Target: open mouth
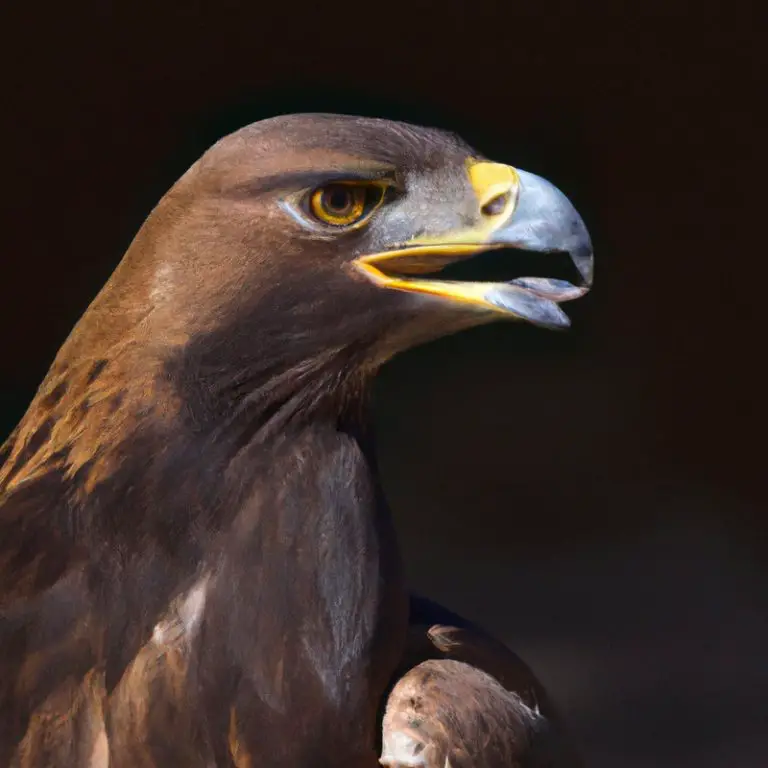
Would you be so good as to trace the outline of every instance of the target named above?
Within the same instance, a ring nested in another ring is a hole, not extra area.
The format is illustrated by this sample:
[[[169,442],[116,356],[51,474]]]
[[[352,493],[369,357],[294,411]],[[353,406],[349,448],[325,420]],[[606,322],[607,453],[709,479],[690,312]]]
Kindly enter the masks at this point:
[[[432,294],[526,320],[535,324],[552,328],[569,327],[570,321],[558,304],[579,298],[589,291],[592,277],[591,272],[581,271],[577,262],[564,252],[535,252],[509,247],[489,245],[463,245],[419,246],[361,258],[355,263],[369,278],[384,286],[399,290]],[[544,267],[547,275],[532,277],[530,273],[542,272]]]

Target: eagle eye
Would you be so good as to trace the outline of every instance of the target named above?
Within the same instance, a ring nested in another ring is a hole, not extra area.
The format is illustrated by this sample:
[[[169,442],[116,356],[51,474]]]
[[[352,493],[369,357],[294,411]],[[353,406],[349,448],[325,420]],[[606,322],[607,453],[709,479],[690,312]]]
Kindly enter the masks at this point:
[[[379,206],[383,202],[386,190],[385,185],[370,183],[336,182],[315,189],[311,194],[309,200],[309,210],[313,217],[322,223],[336,227],[349,227],[363,223]]]

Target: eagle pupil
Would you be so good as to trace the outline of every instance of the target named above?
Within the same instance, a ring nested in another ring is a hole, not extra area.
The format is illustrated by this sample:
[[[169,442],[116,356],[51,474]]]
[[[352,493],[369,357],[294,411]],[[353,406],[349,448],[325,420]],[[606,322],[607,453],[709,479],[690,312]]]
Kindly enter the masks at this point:
[[[329,190],[328,194],[327,203],[329,208],[336,212],[343,212],[351,205],[351,195],[350,191],[342,187],[334,187]]]

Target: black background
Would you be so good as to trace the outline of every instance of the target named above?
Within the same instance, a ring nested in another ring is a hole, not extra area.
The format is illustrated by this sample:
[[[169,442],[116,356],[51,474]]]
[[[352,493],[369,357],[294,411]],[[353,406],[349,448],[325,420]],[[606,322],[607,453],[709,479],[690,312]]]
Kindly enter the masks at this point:
[[[407,353],[384,370],[377,393],[382,467],[414,585],[501,635],[531,663],[559,699],[594,768],[768,766],[768,642],[765,451],[765,194],[758,155],[765,137],[754,114],[766,98],[757,19],[736,4],[582,4],[462,2],[358,3],[320,0],[312,4],[78,2],[53,6],[5,4],[2,13],[2,209],[0,293],[0,428],[4,434],[16,423],[68,331],[109,274],[155,201],[212,141],[247,122],[281,112],[323,110],[401,118],[455,130],[488,155],[548,177],[569,195],[588,222],[597,250],[597,283],[592,296],[567,308],[575,325],[567,335],[510,325],[480,329]]]

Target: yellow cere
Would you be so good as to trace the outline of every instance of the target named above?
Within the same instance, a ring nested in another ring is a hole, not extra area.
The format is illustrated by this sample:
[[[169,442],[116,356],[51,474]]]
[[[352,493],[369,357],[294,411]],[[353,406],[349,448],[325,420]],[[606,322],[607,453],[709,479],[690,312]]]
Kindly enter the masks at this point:
[[[514,198],[519,187],[519,176],[513,167],[499,163],[471,161],[467,162],[467,171],[481,210],[495,199],[509,194],[510,199],[507,208],[513,209],[516,201]],[[500,215],[507,212],[506,208]]]
[[[467,172],[477,200],[478,210],[478,220],[476,225],[459,230],[415,238],[408,243],[413,246],[447,244],[468,244],[481,245],[489,241],[493,232],[503,227],[511,217],[516,207],[519,190],[519,178],[515,169],[507,165],[469,159],[467,163]]]

